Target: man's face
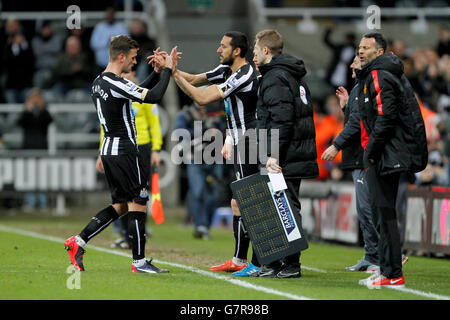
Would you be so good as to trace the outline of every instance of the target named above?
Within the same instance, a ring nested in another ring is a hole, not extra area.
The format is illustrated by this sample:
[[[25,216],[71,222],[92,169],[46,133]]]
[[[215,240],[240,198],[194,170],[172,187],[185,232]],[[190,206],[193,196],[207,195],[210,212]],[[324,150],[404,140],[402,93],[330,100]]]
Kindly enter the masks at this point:
[[[356,69],[360,70],[361,68],[361,63],[360,59],[358,55],[356,55],[350,67],[352,70],[352,78],[355,79],[356,77],[355,69],[356,71]]]
[[[361,68],[368,64],[372,61],[379,56],[383,54],[383,50],[384,49],[380,48],[377,49],[376,42],[374,38],[367,38],[363,37],[360,42],[359,49],[359,56],[361,64]]]
[[[253,53],[254,54],[253,61],[257,67],[258,67],[265,64],[266,60],[266,54],[264,53],[264,49],[260,46],[258,40],[255,44],[254,48]]]
[[[233,49],[231,45],[231,42],[232,38],[230,37],[224,36],[221,41],[219,48],[217,49],[217,53],[219,53],[219,59],[221,64],[223,64],[231,66],[234,62]]]
[[[137,50],[136,48],[132,48],[128,54],[129,55],[124,55],[124,58],[122,70],[123,73],[128,73],[132,71],[133,66],[137,64],[136,58],[137,54]]]

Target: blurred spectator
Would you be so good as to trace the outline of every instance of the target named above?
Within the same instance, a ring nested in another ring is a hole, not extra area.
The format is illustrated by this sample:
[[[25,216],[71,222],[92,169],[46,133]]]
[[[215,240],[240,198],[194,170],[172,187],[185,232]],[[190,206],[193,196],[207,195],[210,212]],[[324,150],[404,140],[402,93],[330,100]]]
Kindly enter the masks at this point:
[[[146,63],[146,57],[153,54],[153,52],[156,48],[156,44],[155,40],[149,37],[147,31],[147,27],[146,23],[141,20],[135,19],[131,22],[130,29],[130,36],[139,43],[139,48],[137,58],[137,74],[138,78],[145,79],[149,73],[150,66]]]
[[[23,128],[23,142],[22,149],[48,149],[47,136],[48,127],[52,121],[52,117],[46,108],[46,104],[39,89],[35,88],[30,91],[30,92],[25,104],[25,109],[21,114],[18,120],[18,125]]]
[[[439,38],[437,46],[436,45],[436,50],[440,58],[444,55],[450,55],[450,31],[449,27],[445,25],[441,25],[438,30],[438,36]]]
[[[18,125],[23,128],[23,143],[22,148],[36,150],[48,148],[47,137],[48,127],[52,121],[52,117],[46,108],[46,104],[38,88],[31,90],[25,104],[25,109],[20,116],[18,120]],[[25,201],[23,209],[25,211],[29,211],[33,210],[38,206],[44,211],[47,207],[47,196],[43,193],[25,193]]]
[[[355,40],[356,38],[354,33],[347,33],[345,36],[345,42],[341,43],[335,43],[331,41],[332,28],[328,27],[325,32],[323,39],[324,43],[333,51],[332,55],[333,55],[329,65],[325,80],[334,88],[340,86],[346,87],[351,86],[353,83],[350,66],[355,55]]]
[[[416,184],[420,186],[426,186],[430,185],[437,186],[448,186],[448,177],[445,171],[444,166],[443,159],[441,154],[439,150],[434,150],[429,153],[428,166],[422,171],[416,174]]]
[[[416,93],[416,98],[419,104],[424,121],[427,139],[427,143],[429,148],[429,151],[436,148],[439,140],[441,139],[441,135],[437,129],[437,125],[439,122],[439,115],[435,112],[432,111],[423,105],[422,101],[420,99]]]
[[[72,89],[79,88],[88,90],[89,87],[92,80],[92,70],[86,53],[81,50],[81,43],[79,38],[75,36],[71,36],[66,40],[65,51],[58,56],[54,65],[53,72],[55,84],[52,89],[63,95]]]
[[[201,152],[204,145],[203,138],[204,132],[209,129],[216,129],[220,131],[224,130],[223,125],[223,121],[220,121],[220,117],[208,117],[207,112],[207,108],[213,108],[215,104],[211,104],[201,109],[194,103],[192,105],[186,106],[178,112],[175,121],[175,129],[184,129],[190,132],[191,141],[181,141],[181,143],[190,143],[192,150],[190,154],[183,154],[187,167],[187,173],[189,189],[187,199],[188,202],[187,207],[189,212],[192,216],[195,225],[193,234],[195,238],[202,238],[206,240],[210,239],[209,230],[214,212],[218,205],[218,201],[220,197],[221,188],[219,188],[223,174],[223,165],[215,163],[211,164],[205,164],[202,157],[202,164],[194,164],[194,152]],[[202,126],[198,127],[194,125],[194,121],[201,121]],[[197,128],[202,130],[199,132],[194,132]],[[183,150],[188,149],[184,147]]]
[[[55,62],[56,57],[62,49],[62,37],[54,33],[53,27],[51,21],[45,20],[42,24],[38,34],[32,39],[32,47],[35,58],[36,56],[35,67],[36,72],[35,77],[38,76],[38,83],[33,83],[41,88],[47,88],[50,86],[51,74],[51,70]]]
[[[450,67],[448,55],[445,55],[440,58],[435,50],[431,48],[425,48],[423,49],[417,49],[412,53],[411,58],[413,62],[413,66],[414,70],[408,70],[407,77],[412,79],[411,83],[414,89],[418,94],[421,100],[433,111],[437,111],[439,100],[440,102],[441,95],[448,95],[449,93]]]
[[[339,152],[338,154],[332,162],[326,161],[321,159],[321,156],[326,149],[331,146],[336,136],[342,131],[344,124],[344,115],[339,105],[339,102],[335,94],[331,94],[327,96],[325,103],[325,113],[315,112],[314,118],[316,133],[317,160],[319,168],[319,175],[318,179],[324,180],[330,178],[331,171],[333,174],[332,178],[335,180],[341,180],[343,177],[343,172],[338,168],[338,164],[342,161],[342,152]]]
[[[83,53],[84,52],[87,54],[89,61],[93,66],[95,63],[95,56],[93,51],[90,46],[90,41],[92,32],[92,28],[83,28],[83,26],[80,27],[82,28],[67,29],[67,33],[66,38],[65,38],[63,43],[65,44],[70,36],[77,36],[80,40]]]
[[[90,46],[95,53],[95,57],[97,68],[95,71],[96,74],[102,72],[106,67],[108,63],[109,59],[109,47],[110,38],[117,35],[129,35],[126,25],[122,22],[116,21],[115,16],[115,9],[112,7],[107,7],[105,11],[105,21],[100,22],[95,26],[91,36],[90,42]]]
[[[450,116],[448,116],[445,122],[445,128],[443,136],[443,154],[447,163],[447,175],[448,185],[450,188]]]
[[[7,21],[5,30],[7,39],[3,54],[3,59],[4,69],[6,73],[5,90],[5,96],[8,103],[24,103],[27,90],[32,87],[32,82],[34,67],[34,58],[31,46],[23,34],[19,21],[12,19]]]
[[[391,51],[396,55],[402,60],[406,59],[409,55],[407,53],[407,47],[404,41],[402,40],[394,40],[392,43]]]

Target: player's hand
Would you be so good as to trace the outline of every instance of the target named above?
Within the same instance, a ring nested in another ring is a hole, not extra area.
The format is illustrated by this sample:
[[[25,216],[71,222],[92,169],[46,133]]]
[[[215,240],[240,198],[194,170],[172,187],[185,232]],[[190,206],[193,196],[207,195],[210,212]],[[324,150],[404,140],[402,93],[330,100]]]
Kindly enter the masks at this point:
[[[163,65],[165,64],[165,60],[162,55],[155,55],[148,57],[149,59],[149,64],[151,65],[155,72],[160,73],[164,69]]]
[[[266,163],[266,167],[269,173],[279,173],[281,172],[281,168],[278,164],[278,160],[275,158],[269,157]]]
[[[344,87],[340,86],[336,91],[336,95],[339,101],[341,109],[343,109],[347,103],[348,101],[349,95],[347,91]]]
[[[231,160],[232,155],[233,145],[229,143],[225,143],[221,151],[222,156],[227,160]]]
[[[327,161],[331,161],[335,158],[339,151],[334,145],[329,146],[324,152],[321,157],[321,159]]]
[[[156,73],[161,73],[161,72],[164,68],[163,66],[165,62],[165,57],[168,56],[167,52],[163,51],[162,52],[160,47],[157,48],[157,49],[153,51],[153,55],[148,56],[146,59],[148,60],[148,64],[150,64]]]
[[[170,56],[172,60],[172,71],[173,73],[176,72],[178,64],[178,62],[181,58],[182,52],[177,52],[178,46],[175,46],[172,50]]]
[[[104,168],[101,158],[101,156],[99,155],[96,162],[96,168],[98,172],[104,172]]]
[[[161,160],[160,153],[156,151],[153,151],[151,155],[151,164],[152,166],[159,167],[161,162]]]

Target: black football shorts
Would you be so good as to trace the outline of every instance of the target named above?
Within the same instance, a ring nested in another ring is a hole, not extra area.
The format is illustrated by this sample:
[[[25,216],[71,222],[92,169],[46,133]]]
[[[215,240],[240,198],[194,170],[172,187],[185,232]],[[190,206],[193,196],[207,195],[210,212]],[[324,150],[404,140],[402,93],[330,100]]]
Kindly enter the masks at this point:
[[[257,147],[256,140],[252,139],[254,138],[245,136],[239,141],[237,145],[234,145],[233,150],[233,160],[234,170],[236,175],[236,179],[239,180],[243,178],[259,172],[259,164],[257,154]]]
[[[128,154],[124,155],[113,156],[109,155],[102,155],[101,158],[103,163],[105,174],[111,194],[112,203],[134,202],[140,204],[145,205],[149,198],[148,189],[148,175],[145,174],[140,160],[137,154]]]

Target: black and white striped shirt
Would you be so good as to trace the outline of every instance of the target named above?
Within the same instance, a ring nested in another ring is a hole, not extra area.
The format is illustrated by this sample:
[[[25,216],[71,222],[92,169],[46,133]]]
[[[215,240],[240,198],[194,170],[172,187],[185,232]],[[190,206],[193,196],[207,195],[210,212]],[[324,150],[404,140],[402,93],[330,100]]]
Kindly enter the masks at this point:
[[[136,131],[133,110],[130,104],[134,101],[142,103],[148,90],[137,85],[129,80],[119,77],[113,73],[108,72],[104,72],[95,79],[92,86],[92,98],[96,108],[99,120],[103,128],[105,133],[101,149],[101,155],[120,155],[133,153],[137,153],[137,148]]]
[[[230,67],[225,65],[220,65],[214,69],[206,73],[207,80],[213,84],[216,84],[221,91],[224,99],[227,116],[228,127],[231,131],[233,136],[234,144],[238,144],[240,134],[245,134],[246,129],[256,128],[256,106],[258,98],[257,94],[258,86],[257,76],[254,68],[248,62],[234,73],[232,73]],[[239,135],[238,130],[243,130]]]

